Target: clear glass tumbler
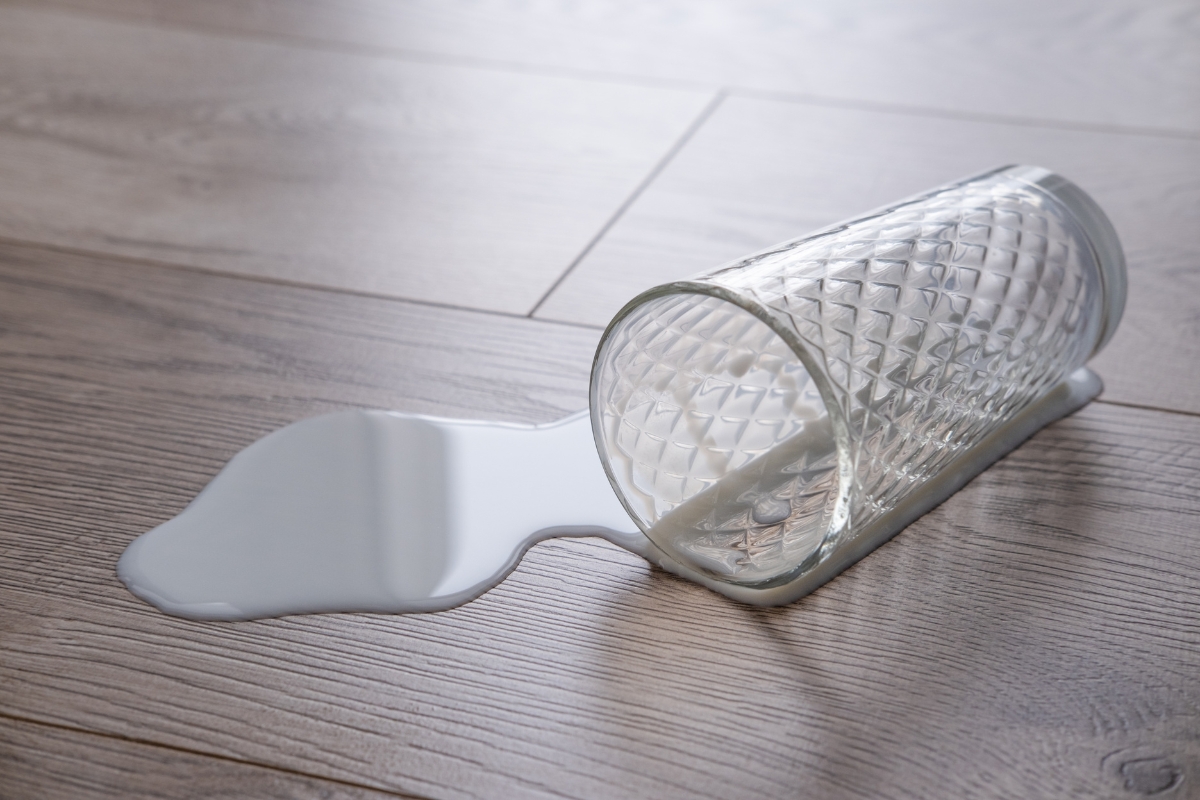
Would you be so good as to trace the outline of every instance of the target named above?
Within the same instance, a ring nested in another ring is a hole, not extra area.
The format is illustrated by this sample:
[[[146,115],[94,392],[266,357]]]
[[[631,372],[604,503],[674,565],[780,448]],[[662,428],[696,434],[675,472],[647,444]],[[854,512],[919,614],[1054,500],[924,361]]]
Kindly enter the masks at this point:
[[[607,475],[628,512],[659,551],[711,581],[768,589],[793,582],[868,529],[886,527],[889,513],[933,479],[1073,373],[1107,342],[1120,319],[1125,297],[1125,261],[1113,227],[1094,201],[1067,180],[1040,168],[1014,165],[951,184],[851,221],[744,258],[708,274],[650,289],[627,304],[610,323],[598,349],[592,373],[591,410],[595,438]]]

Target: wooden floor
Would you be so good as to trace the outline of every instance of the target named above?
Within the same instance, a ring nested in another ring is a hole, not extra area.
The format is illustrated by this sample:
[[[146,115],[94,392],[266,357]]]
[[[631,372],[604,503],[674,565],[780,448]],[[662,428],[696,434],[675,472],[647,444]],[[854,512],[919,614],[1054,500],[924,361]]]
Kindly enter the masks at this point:
[[[0,798],[419,798],[1200,797],[1200,3],[1129,0],[767,3],[763,0],[562,3],[509,0],[0,0]],[[539,544],[501,587],[454,612],[416,616],[328,615],[231,624],[170,619],[126,593],[113,568],[129,541],[177,513],[235,452],[282,424],[341,408],[388,408],[458,417],[546,422],[585,406],[590,357],[610,313],[636,292],[933,185],[1009,161],[1041,164],[1075,179],[1109,211],[1129,254],[1130,298],[1122,328],[1094,365],[1108,386],[1101,400],[1045,430],[838,580],[786,609],[750,609],[663,573],[599,539]]]

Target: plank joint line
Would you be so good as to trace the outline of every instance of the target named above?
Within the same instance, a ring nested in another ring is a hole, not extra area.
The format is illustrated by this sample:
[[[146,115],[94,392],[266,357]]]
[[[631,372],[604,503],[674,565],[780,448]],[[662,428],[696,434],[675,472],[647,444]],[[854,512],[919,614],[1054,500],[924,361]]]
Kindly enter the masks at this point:
[[[42,13],[99,19],[125,25],[220,38],[257,42],[331,53],[455,67],[655,89],[698,92],[710,90],[714,82],[616,72],[605,70],[533,63],[509,59],[436,52],[323,38],[308,35],[246,30],[194,21],[185,23],[162,19],[146,19],[127,12],[92,9],[38,8],[37,4],[17,0],[16,4],[36,8]],[[727,95],[762,100],[913,116],[1106,133],[1200,140],[1200,131],[1188,129],[1077,121],[1053,118],[957,111],[953,109],[888,103],[848,97],[823,96],[788,90],[728,84],[718,91]]]
[[[536,303],[526,316],[532,319],[541,307],[569,276],[671,162],[715,112],[728,94],[726,89],[720,88],[692,122],[632,192]]]
[[[424,800],[422,796],[323,775],[278,766],[257,761],[240,759],[216,753],[212,753],[136,737],[32,718],[0,710],[0,719],[86,736],[91,736],[189,755],[244,766],[252,767],[322,782],[329,783],[409,800]]]
[[[297,280],[249,274],[157,259],[0,235],[0,245],[59,253],[64,255],[117,262],[126,266],[165,269],[222,279],[245,281],[266,285],[355,297],[491,316],[515,320],[530,320],[526,314],[456,304]],[[534,322],[592,330],[603,330],[603,326],[582,322],[541,318],[532,318]]]

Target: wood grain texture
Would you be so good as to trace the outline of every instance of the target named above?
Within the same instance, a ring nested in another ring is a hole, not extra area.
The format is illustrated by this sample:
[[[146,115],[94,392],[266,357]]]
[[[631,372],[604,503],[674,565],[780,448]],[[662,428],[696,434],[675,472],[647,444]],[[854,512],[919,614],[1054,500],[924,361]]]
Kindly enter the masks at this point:
[[[1037,164],[1060,172],[1089,191],[1111,217],[1127,252],[1130,280],[1129,301],[1117,336],[1094,364],[1106,382],[1106,399],[1200,413],[1200,374],[1188,367],[1200,361],[1200,201],[1200,141],[925,118],[848,109],[824,109],[760,100],[730,98],[538,311],[539,316],[604,324],[628,299],[645,288],[711,268],[742,255],[960,177],[1006,163]]]
[[[709,100],[709,94],[417,63],[149,27],[9,6],[0,14],[0,236],[162,260],[243,274],[525,314],[678,139]]]
[[[137,534],[176,512],[234,451],[281,422],[343,406],[377,405],[448,414],[544,420],[581,404],[596,332],[4,246],[0,253],[0,449],[0,712],[429,797],[1135,797],[1169,778],[1178,797],[1200,787],[1200,544],[1195,533],[1200,491],[1200,418],[1094,405],[1043,432],[838,580],[792,607],[766,610],[742,606],[652,569],[628,553],[592,539],[539,544],[501,587],[459,610],[426,616],[329,615],[232,624],[187,622],[163,616],[126,593],[112,574],[120,550]]]
[[[926,0],[898,5],[865,0],[787,4],[766,0],[677,0],[654,3],[618,0],[581,4],[519,1],[259,0],[36,0],[64,7],[174,25],[378,49],[411,58],[447,57],[499,67],[576,71],[637,81],[648,79],[711,87],[719,85],[957,113],[1027,117],[1096,124],[1200,130],[1200,6],[1190,0],[1148,3],[1131,0],[996,3],[985,0]]]
[[[86,800],[105,798],[123,798],[127,800],[217,800],[221,798],[254,798],[262,800],[384,800],[400,796],[167,748],[0,717],[0,795],[7,800]]]

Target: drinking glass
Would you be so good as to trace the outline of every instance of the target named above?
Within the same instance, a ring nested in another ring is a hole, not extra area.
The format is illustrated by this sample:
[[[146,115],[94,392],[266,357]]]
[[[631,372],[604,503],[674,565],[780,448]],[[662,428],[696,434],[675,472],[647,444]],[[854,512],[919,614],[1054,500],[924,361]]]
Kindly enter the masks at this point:
[[[595,357],[590,394],[593,432],[605,471],[624,506],[667,563],[710,584],[740,587],[743,600],[761,590],[804,585],[803,577],[824,570],[823,580],[877,545],[1016,444],[1014,429],[1029,435],[1029,411],[1083,366],[1111,338],[1122,313],[1126,288],[1124,257],[1114,229],[1096,203],[1074,184],[1040,167],[1009,166],[944,186],[841,224],[743,258],[708,274],[651,288],[628,303],[607,327]]]

